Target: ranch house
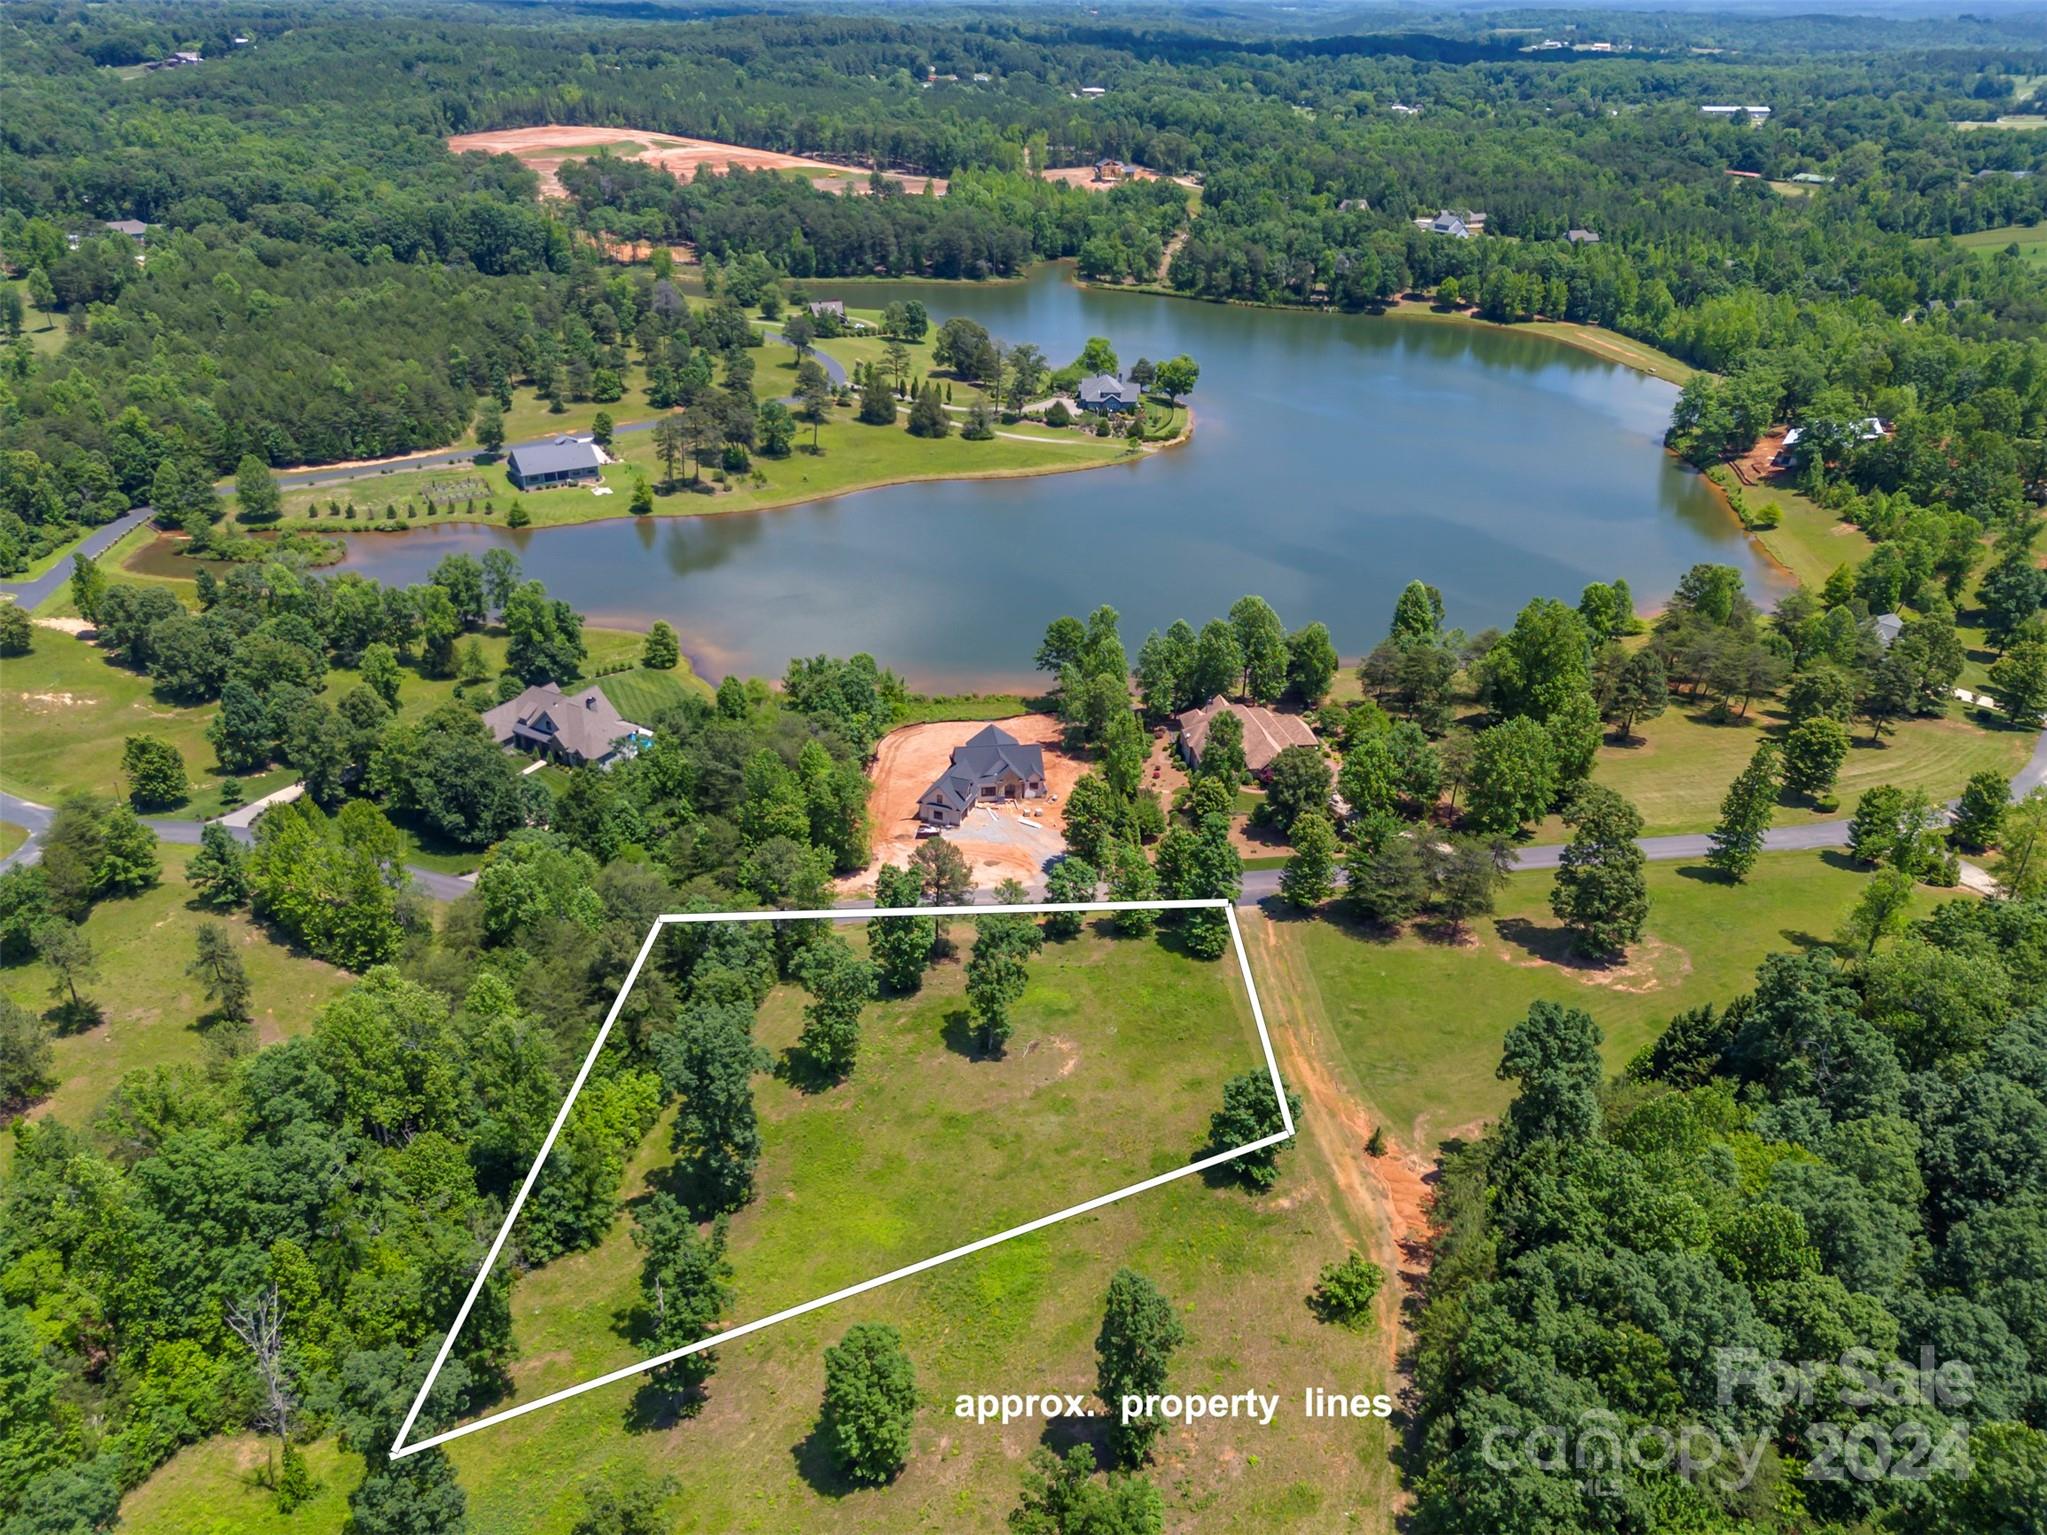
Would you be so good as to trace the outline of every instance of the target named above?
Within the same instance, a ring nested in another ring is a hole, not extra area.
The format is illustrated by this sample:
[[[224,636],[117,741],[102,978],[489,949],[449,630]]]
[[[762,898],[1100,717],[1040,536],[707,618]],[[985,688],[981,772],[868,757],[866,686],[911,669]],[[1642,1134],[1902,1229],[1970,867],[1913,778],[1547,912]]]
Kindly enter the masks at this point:
[[[521,445],[512,449],[509,454],[508,477],[514,486],[523,491],[540,490],[573,483],[598,480],[604,459],[592,441],[563,436],[546,442]]]

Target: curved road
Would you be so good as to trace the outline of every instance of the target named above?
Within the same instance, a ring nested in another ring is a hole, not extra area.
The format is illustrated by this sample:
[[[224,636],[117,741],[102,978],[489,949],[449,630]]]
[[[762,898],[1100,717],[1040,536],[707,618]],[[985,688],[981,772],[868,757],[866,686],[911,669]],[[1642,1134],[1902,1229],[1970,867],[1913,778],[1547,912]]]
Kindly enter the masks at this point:
[[[56,561],[48,571],[33,579],[0,581],[0,594],[9,595],[26,610],[33,611],[69,580],[72,567],[69,556]],[[95,560],[128,532],[153,516],[153,508],[142,505],[94,531],[70,552]]]
[[[37,859],[39,844],[53,813],[50,808],[0,791],[0,819],[25,827],[29,835],[24,844],[0,860],[0,870]],[[1849,820],[1840,819],[1769,830],[1764,837],[1765,851],[1809,851],[1847,846]],[[1711,848],[1708,835],[1697,833],[1643,838],[1638,844],[1650,862],[1703,858]],[[415,886],[436,899],[451,900],[473,889],[473,879],[407,865]],[[2011,793],[2014,802],[2047,783],[2047,730],[2037,736],[2030,759],[2013,777]],[[1281,870],[1263,869],[1244,872],[1237,904],[1253,907],[1278,894]],[[162,841],[196,846],[204,823],[192,820],[148,820]],[[1514,861],[1519,869],[1539,870],[1557,868],[1564,846],[1556,844],[1517,848]],[[852,897],[838,903],[853,910],[873,905],[871,899]],[[247,827],[231,827],[231,835],[245,844],[254,840]],[[977,891],[976,902],[992,902],[993,892]]]

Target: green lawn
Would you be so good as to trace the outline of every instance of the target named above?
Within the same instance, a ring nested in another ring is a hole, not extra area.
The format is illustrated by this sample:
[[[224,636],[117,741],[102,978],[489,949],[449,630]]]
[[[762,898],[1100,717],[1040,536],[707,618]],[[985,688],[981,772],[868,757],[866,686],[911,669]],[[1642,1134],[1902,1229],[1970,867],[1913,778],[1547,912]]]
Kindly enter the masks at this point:
[[[363,1474],[360,1456],[341,1452],[332,1438],[302,1448],[310,1471],[320,1486],[315,1497],[288,1516],[277,1511],[273,1492],[259,1481],[275,1452],[274,1442],[246,1434],[208,1440],[182,1450],[124,1502],[120,1528],[127,1532],[158,1532],[162,1535],[302,1535],[309,1531],[339,1531],[348,1514],[347,1497]]]
[[[2033,266],[2047,265],[2047,222],[2033,225],[2010,225],[1954,236],[1957,245],[1991,257],[2016,245],[2021,259]],[[2042,119],[2042,125],[2047,127],[2047,119]]]
[[[1627,797],[1642,813],[1648,835],[1709,830],[1718,820],[1721,799],[1763,738],[1782,744],[1786,722],[1773,706],[1721,724],[1711,719],[1709,711],[1688,709],[1675,698],[1663,716],[1637,726],[1635,744],[1617,747],[1610,737],[1601,744],[1593,779]],[[1960,717],[1954,717],[1907,721],[1879,744],[1871,744],[1867,727],[1857,727],[1838,782],[1839,809],[1822,812],[1791,796],[1775,810],[1774,825],[1789,826],[1850,815],[1863,792],[1883,784],[1925,789],[1938,800],[1956,797],[1971,774],[1991,767],[2008,775],[2024,763],[2032,747],[2029,732],[1981,728]],[[1537,842],[1564,840],[1562,826],[1552,821],[1536,831]]]
[[[566,1531],[578,1510],[578,1485],[634,1465],[677,1475],[682,1531],[997,1530],[1015,1500],[1017,1470],[1044,1426],[959,1423],[950,1408],[959,1392],[1090,1388],[1100,1300],[1113,1269],[1127,1262],[1153,1277],[1173,1299],[1191,1335],[1171,1378],[1182,1390],[1276,1390],[1292,1408],[1309,1382],[1381,1390],[1382,1344],[1317,1325],[1302,1302],[1318,1267],[1370,1235],[1356,1227],[1314,1158],[1291,1153],[1279,1189],[1261,1199],[1191,1178],[723,1347],[702,1415],[673,1427],[631,1433],[622,1425],[634,1388],[621,1384],[483,1431],[451,1447],[478,1535]],[[849,1084],[807,1096],[776,1076],[755,1079],[766,1139],[759,1198],[733,1222],[737,1321],[1181,1163],[1193,1153],[1224,1077],[1257,1062],[1255,1035],[1230,970],[1182,959],[1155,942],[1083,939],[1040,955],[1004,1061],[973,1060],[946,1043],[947,1016],[961,1005],[959,964],[934,972],[923,996],[870,1009],[859,1067]],[[1207,1423],[1169,1433],[1157,1475],[1174,1530],[1217,1532],[1285,1526],[1385,1530],[1393,1488],[1384,1427],[1306,1423],[1285,1407],[1270,1433]],[[901,1328],[922,1396],[909,1468],[889,1487],[848,1493],[822,1467],[814,1440],[823,1348],[864,1318]],[[517,1391],[529,1397],[634,1357],[616,1319],[636,1298],[637,1255],[623,1219],[603,1246],[524,1275],[513,1292]],[[757,1035],[778,1055],[800,1029],[800,995],[778,994],[764,1008]],[[667,1158],[664,1124],[627,1175],[640,1188]]]
[[[662,711],[680,705],[691,693],[708,693],[708,685],[689,671],[686,660],[674,671],[656,671],[638,667],[599,678],[596,684],[625,718],[644,725]]]
[[[3,858],[18,848],[27,840],[27,829],[12,822],[0,821],[0,858]]]
[[[1651,907],[1647,938],[1618,972],[1573,963],[1547,903],[1553,875],[1532,870],[1511,877],[1495,918],[1473,923],[1471,940],[1460,946],[1407,934],[1394,938],[1339,918],[1273,921],[1269,943],[1253,945],[1261,995],[1270,1017],[1295,1006],[1326,1020],[1362,1096],[1407,1144],[1424,1146],[1473,1132],[1478,1122],[1500,1112],[1513,1086],[1494,1077],[1504,1033],[1536,999],[1582,1007],[1603,1029],[1608,1068],[1618,1069],[1680,1010],[1710,1001],[1723,1006],[1751,984],[1754,968],[1767,954],[1833,935],[1867,880],[1832,854],[1766,853],[1744,886],[1726,886],[1690,864],[1662,863],[1647,868]]]
[[[1865,533],[1787,487],[1763,484],[1742,487],[1742,495],[1748,507],[1771,506],[1779,510],[1779,526],[1754,534],[1772,558],[1804,586],[1816,589],[1842,564],[1857,565],[1873,548]]]
[[[159,885],[135,897],[98,903],[85,923],[101,975],[80,990],[104,1009],[105,1022],[83,1033],[58,1036],[54,1043],[57,1090],[31,1113],[53,1115],[75,1125],[86,1119],[126,1072],[151,1066],[204,1061],[207,1043],[196,1022],[208,1008],[201,987],[183,971],[194,953],[195,933],[204,920],[222,921],[235,939],[249,975],[258,1041],[268,1044],[306,1031],[316,1010],[350,981],[347,973],[275,943],[244,915],[218,916],[193,905],[184,872],[194,849],[160,844],[163,868]],[[51,1005],[52,976],[39,961],[0,969],[0,992],[39,1014]],[[12,1139],[0,1138],[0,1160],[11,1156]]]

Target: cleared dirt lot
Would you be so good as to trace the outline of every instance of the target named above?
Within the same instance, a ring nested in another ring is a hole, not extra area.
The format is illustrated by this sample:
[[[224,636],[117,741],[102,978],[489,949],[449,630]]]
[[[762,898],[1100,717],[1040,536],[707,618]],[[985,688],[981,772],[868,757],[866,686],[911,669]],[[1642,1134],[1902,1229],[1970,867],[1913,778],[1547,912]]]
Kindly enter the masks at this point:
[[[1032,884],[1042,880],[1045,862],[1064,851],[1063,810],[1068,795],[1088,763],[1061,750],[1059,721],[1049,714],[1033,714],[995,722],[1021,743],[1044,745],[1048,798],[1000,808],[976,807],[963,826],[944,833],[972,864],[976,880],[985,887],[1011,876]],[[953,750],[986,727],[985,720],[911,725],[892,732],[879,743],[871,775],[875,786],[869,805],[875,856],[867,871],[841,882],[843,890],[867,889],[879,867],[906,864],[917,844],[916,801],[948,765]]]
[[[457,135],[447,141],[453,153],[511,154],[540,176],[542,196],[565,196],[556,173],[565,161],[583,158],[602,149],[665,169],[680,179],[693,178],[699,165],[708,165],[714,174],[723,174],[735,167],[756,171],[793,169],[818,172],[812,184],[834,186],[845,179],[858,177],[858,187],[865,187],[865,171],[799,156],[745,146],[632,129],[570,125],[549,125]],[[925,178],[900,178],[909,190],[921,191]],[[943,195],[943,181],[936,190]]]
[[[1096,179],[1092,165],[1053,168],[1042,172],[1042,179],[1078,186],[1088,190],[1105,191],[1124,181],[1144,181],[1169,179],[1182,186],[1193,187],[1198,184],[1189,176],[1168,177],[1151,168],[1126,162],[1122,177],[1103,180]]]

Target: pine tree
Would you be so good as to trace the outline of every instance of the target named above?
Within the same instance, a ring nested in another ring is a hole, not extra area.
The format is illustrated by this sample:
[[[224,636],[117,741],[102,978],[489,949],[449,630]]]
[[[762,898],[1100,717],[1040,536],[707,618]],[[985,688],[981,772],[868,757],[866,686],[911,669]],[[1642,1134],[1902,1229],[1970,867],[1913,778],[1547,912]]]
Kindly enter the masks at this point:
[[[1711,835],[1707,862],[1736,884],[1743,881],[1759,856],[1779,790],[1778,750],[1771,742],[1760,743],[1750,761],[1732,783],[1724,799],[1719,823]]]
[[[1126,1410],[1131,1397],[1141,1399],[1164,1392],[1173,1351],[1186,1341],[1187,1333],[1169,1301],[1147,1277],[1123,1267],[1112,1277],[1105,1302],[1104,1319],[1095,1344],[1097,1359],[1097,1392],[1109,1412],[1109,1443],[1114,1458],[1124,1466],[1141,1464],[1165,1426],[1158,1416]]]
[[[250,1002],[251,990],[245,967],[226,929],[220,923],[208,921],[201,924],[196,933],[196,954],[186,973],[199,980],[217,1018],[226,1022],[246,1024],[253,1018]]]

